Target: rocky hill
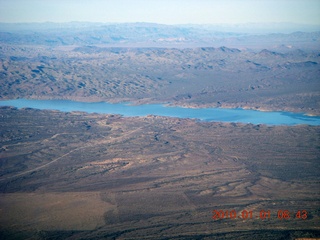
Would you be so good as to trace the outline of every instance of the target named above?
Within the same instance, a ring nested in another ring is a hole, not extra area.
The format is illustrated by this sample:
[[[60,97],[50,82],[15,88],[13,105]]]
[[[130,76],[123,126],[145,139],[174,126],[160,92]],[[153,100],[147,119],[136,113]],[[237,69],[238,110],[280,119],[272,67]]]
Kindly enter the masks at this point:
[[[282,110],[319,114],[319,86],[320,56],[319,51],[312,51],[295,47],[283,49],[264,49],[256,51],[228,47],[176,48],[142,48],[112,47],[97,45],[71,46],[60,46],[54,47],[34,45],[23,45],[8,44],[0,46],[0,89],[0,99],[22,98],[51,99],[69,99],[85,101],[132,101],[137,103],[156,102],[168,102],[178,105],[197,107],[211,106],[238,107],[257,109]]]

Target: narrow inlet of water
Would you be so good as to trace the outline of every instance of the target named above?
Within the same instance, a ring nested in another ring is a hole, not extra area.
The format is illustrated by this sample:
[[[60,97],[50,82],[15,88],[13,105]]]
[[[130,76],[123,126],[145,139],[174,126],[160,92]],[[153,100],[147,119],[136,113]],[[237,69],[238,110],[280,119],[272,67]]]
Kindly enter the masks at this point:
[[[104,102],[81,102],[65,100],[41,100],[19,99],[11,100],[0,101],[0,106],[11,106],[19,108],[28,108],[53,110],[57,110],[66,112],[81,111],[89,113],[120,114],[126,117],[133,116],[142,116],[151,115],[197,119],[203,121],[226,122],[234,122],[258,124],[277,125],[296,125],[300,124],[315,125],[320,125],[320,117],[316,116],[306,116],[301,113],[279,112],[265,112],[252,110],[238,109],[212,108],[193,108],[173,107],[160,104],[131,105],[127,103],[119,103],[115,104]]]

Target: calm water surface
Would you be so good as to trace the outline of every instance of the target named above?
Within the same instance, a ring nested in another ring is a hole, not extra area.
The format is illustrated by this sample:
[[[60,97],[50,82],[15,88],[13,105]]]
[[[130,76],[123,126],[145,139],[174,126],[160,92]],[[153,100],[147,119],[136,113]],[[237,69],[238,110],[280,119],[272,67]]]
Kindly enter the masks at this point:
[[[192,118],[204,121],[235,122],[258,124],[279,125],[295,125],[299,124],[320,125],[320,117],[312,117],[297,113],[283,112],[263,112],[251,110],[237,109],[211,108],[203,108],[199,109],[176,107],[171,107],[159,104],[149,104],[136,106],[125,103],[120,103],[114,104],[103,102],[96,102],[92,103],[86,102],[80,102],[64,100],[37,100],[17,99],[15,100],[0,101],[0,106],[13,106],[19,108],[23,108],[25,107],[39,109],[58,110],[66,112],[77,111],[81,111],[91,113],[120,114],[124,116],[140,116],[153,115],[186,118]]]

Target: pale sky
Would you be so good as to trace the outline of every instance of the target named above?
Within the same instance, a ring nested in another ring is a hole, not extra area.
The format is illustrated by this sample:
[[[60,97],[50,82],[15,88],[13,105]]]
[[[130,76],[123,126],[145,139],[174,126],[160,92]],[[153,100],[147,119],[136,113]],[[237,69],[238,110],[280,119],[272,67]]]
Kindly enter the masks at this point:
[[[119,23],[128,22],[148,22],[166,24],[190,24],[243,23],[265,23],[286,22],[308,24],[320,24],[320,0],[0,0],[0,22],[66,22],[75,21]]]

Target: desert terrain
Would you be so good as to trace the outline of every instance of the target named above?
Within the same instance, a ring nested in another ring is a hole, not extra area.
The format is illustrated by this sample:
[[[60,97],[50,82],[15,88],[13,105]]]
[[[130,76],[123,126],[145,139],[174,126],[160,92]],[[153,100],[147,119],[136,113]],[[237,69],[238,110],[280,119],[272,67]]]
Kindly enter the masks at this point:
[[[82,112],[64,112],[24,108],[20,109],[0,106],[0,239],[200,239],[320,239],[320,186],[319,181],[320,127],[307,125],[275,126],[238,123],[203,122],[197,120],[158,116],[130,117],[108,114],[90,114]],[[65,99],[89,102],[95,101],[143,103],[164,103],[192,108],[209,107],[239,108],[260,110],[300,112],[311,115],[319,115],[320,32],[262,33],[221,32],[214,28],[194,26],[171,26],[138,23],[134,24],[104,25],[78,23],[60,24],[0,24],[0,100],[21,98],[32,99]]]
[[[1,235],[5,239],[146,239],[292,239],[299,237],[319,237],[319,127],[305,126],[290,127],[224,123],[197,122],[193,120],[152,116],[127,118],[115,115],[86,114],[77,112],[67,113],[2,107],[0,111],[2,131],[1,135],[0,210]],[[237,218],[213,219],[213,210],[237,211]],[[286,210],[290,212],[288,219],[278,218],[278,210]],[[260,218],[260,210],[270,211],[270,216],[265,219]],[[308,212],[306,219],[298,218],[297,213],[304,210]],[[253,212],[252,219],[241,214],[244,210]]]
[[[315,53],[306,53],[302,51],[294,51],[284,54],[266,50],[262,50],[257,53],[224,47],[216,48],[175,49],[142,48],[120,48],[78,47],[71,49],[40,49],[36,47],[16,47],[12,50],[3,47],[2,51],[6,56],[1,60],[0,73],[2,77],[0,98],[5,99],[21,98],[50,99],[67,99],[85,101],[129,101],[138,103],[169,102],[176,105],[192,107],[236,107],[265,110],[282,110],[300,112],[319,115],[319,65],[319,55]]]
[[[37,99],[66,99],[84,101],[106,101],[111,102],[128,101],[138,103],[166,103],[189,107],[236,107],[263,110],[301,112],[313,115],[319,115],[319,90],[320,58],[319,54],[320,36],[319,32],[280,34],[267,34],[263,35],[213,32],[205,29],[174,27],[158,25],[133,25],[101,26],[91,27],[89,31],[87,26],[55,26],[41,26],[26,25],[24,31],[18,29],[20,25],[8,25],[0,24],[0,89],[0,99],[28,98]],[[169,36],[176,36],[170,40]]]

